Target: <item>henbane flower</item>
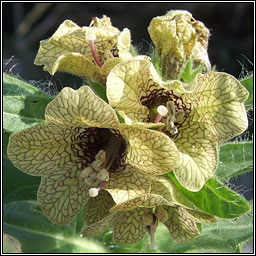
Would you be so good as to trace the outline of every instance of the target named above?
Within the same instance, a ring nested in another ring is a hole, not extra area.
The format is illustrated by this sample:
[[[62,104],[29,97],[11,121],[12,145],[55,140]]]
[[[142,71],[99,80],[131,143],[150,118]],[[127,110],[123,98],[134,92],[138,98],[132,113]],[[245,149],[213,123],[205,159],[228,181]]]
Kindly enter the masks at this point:
[[[182,10],[171,10],[166,15],[153,18],[148,28],[150,36],[161,58],[163,73],[165,78],[170,79],[177,79],[185,64],[191,57],[195,66],[203,64],[206,71],[210,71],[211,67],[207,52],[209,32],[202,22],[196,21],[188,11]]]
[[[131,126],[120,122],[113,108],[93,93],[89,86],[82,86],[78,91],[67,87],[62,90],[57,97],[48,104],[45,113],[46,121],[11,135],[8,146],[8,157],[16,167],[28,174],[42,177],[38,193],[39,205],[52,222],[63,225],[70,222],[74,216],[78,214],[85,205],[90,196],[97,196],[109,179],[109,172],[118,170],[121,165],[127,163],[148,173],[163,174],[177,165],[176,155],[169,155],[169,150],[175,152],[176,148],[173,142],[165,135],[153,130],[146,129],[140,126]],[[145,181],[140,187],[148,186]]]
[[[69,20],[64,21],[53,35],[48,39],[40,42],[40,48],[34,62],[37,65],[43,65],[45,71],[48,71],[52,76],[58,71],[71,73],[79,76],[83,78],[89,77],[99,82],[104,83],[106,77],[113,66],[114,66],[122,60],[131,57],[130,50],[131,38],[129,29],[126,28],[121,32],[116,28],[111,25],[110,19],[104,15],[101,19],[97,18],[93,18],[92,22],[89,27],[85,26],[81,27]]]
[[[176,146],[179,153],[169,151],[169,155],[176,155],[176,159],[182,159],[172,170],[181,184],[191,191],[196,191],[200,190],[208,179],[213,176],[217,166],[218,160],[218,144],[244,132],[248,125],[247,114],[244,106],[244,102],[248,96],[248,91],[232,76],[228,74],[219,72],[209,72],[205,74],[198,74],[191,84],[185,84],[178,80],[173,80],[163,81],[159,76],[150,60],[138,57],[121,63],[114,67],[110,73],[107,80],[107,95],[111,106],[133,125],[139,122],[151,122],[162,123],[164,127],[155,128],[158,132],[166,135]]]
[[[183,242],[194,238],[200,234],[196,224],[198,222],[214,222],[218,218],[194,209],[170,180],[164,177],[154,178],[145,177],[151,184],[147,192],[144,188],[140,188],[139,183],[134,183],[131,181],[141,176],[138,171],[132,171],[130,167],[126,166],[124,173],[111,173],[110,179],[106,188],[106,191],[102,191],[97,198],[97,201],[92,198],[89,200],[85,210],[85,219],[88,226],[84,229],[83,234],[86,237],[98,235],[111,226],[113,226],[114,236],[114,242],[135,243],[142,239],[148,231],[151,238],[151,248],[156,250],[154,235],[159,221],[163,223],[168,229],[173,239],[178,242]],[[132,184],[134,184],[135,190],[137,190],[136,194],[127,189]],[[118,191],[122,191],[122,200],[120,200],[120,196]],[[122,176],[122,179],[117,178],[116,176]]]

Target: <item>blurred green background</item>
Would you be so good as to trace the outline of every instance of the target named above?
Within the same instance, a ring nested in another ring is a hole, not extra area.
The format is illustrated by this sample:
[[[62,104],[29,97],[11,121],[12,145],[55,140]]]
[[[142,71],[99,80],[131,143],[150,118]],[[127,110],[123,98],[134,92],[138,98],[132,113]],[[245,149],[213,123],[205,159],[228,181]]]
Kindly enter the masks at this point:
[[[133,44],[138,48],[140,53],[145,54],[149,51],[149,45],[151,41],[147,29],[148,25],[153,17],[163,15],[168,11],[172,9],[181,9],[190,11],[195,19],[202,21],[211,33],[208,51],[212,65],[216,65],[217,71],[221,71],[229,73],[238,78],[244,77],[248,71],[252,71],[253,67],[254,45],[253,47],[254,31],[254,3],[240,3],[234,2],[220,3],[183,3],[179,2],[151,3],[135,2],[131,3],[110,3],[104,2],[90,3],[86,2],[82,3],[38,3],[29,2],[25,3],[2,3],[3,23],[2,27],[3,43],[3,70],[18,75],[27,81],[37,81],[44,82],[45,86],[53,88],[53,92],[59,91],[66,86],[78,88],[82,85],[83,81],[78,78],[68,74],[56,73],[53,77],[39,66],[33,64],[39,45],[39,41],[50,37],[65,19],[69,19],[81,26],[88,26],[94,16],[100,17],[104,14],[111,17],[112,25],[121,29],[128,27],[131,31],[132,39]],[[252,194],[253,180],[250,173],[232,181],[237,187],[242,184],[240,188],[247,199],[252,199]],[[253,120],[249,117],[250,123],[250,138],[252,133]]]

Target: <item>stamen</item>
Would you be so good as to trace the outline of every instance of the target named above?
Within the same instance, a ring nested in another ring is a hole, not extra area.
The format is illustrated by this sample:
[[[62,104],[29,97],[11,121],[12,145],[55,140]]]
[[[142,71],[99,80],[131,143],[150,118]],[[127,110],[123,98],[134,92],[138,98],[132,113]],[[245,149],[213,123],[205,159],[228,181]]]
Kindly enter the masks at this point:
[[[174,126],[175,117],[173,116],[168,116],[167,121],[167,130],[170,131],[171,134],[174,135],[178,133],[178,131],[175,125]]]
[[[165,106],[161,105],[157,107],[157,111],[160,115],[165,116],[168,114],[168,110]]]
[[[90,188],[89,191],[89,196],[92,197],[96,197],[97,196],[99,191],[98,190],[97,188]]]
[[[107,181],[102,181],[99,186],[100,187],[94,188],[90,188],[89,191],[89,196],[92,197],[96,197],[101,189],[105,186],[106,182]]]
[[[161,206],[157,206],[155,211],[154,214],[156,215],[157,219],[163,223],[165,223],[168,219],[168,212]]]
[[[175,115],[175,122],[180,123],[183,121],[185,115],[185,111],[181,110],[178,110]]]
[[[168,101],[167,103],[167,107],[169,111],[169,115],[174,116],[175,114],[175,106],[173,101]]]
[[[102,64],[96,52],[94,41],[95,41],[96,37],[95,33],[91,32],[87,32],[89,33],[86,33],[86,40],[90,41],[89,42],[89,43],[93,57],[98,66],[101,67],[102,65]]]
[[[106,169],[104,168],[102,169],[101,169],[97,175],[97,178],[101,181],[108,181],[109,179],[109,175]]]
[[[166,116],[168,114],[168,110],[165,106],[161,105],[157,107],[157,110],[158,114],[155,120],[155,123],[159,123],[163,116]]]

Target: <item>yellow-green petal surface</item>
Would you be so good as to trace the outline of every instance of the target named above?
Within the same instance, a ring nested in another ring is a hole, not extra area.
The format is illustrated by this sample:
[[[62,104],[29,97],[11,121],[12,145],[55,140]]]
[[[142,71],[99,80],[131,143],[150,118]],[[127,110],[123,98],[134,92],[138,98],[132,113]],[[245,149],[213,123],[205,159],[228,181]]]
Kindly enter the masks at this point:
[[[92,237],[100,234],[113,225],[116,219],[116,214],[118,213],[112,213],[107,216],[99,221],[88,226],[84,229],[82,233],[84,237]]]
[[[79,144],[81,141],[80,134],[86,133],[87,129],[79,127],[70,127],[63,125],[44,122],[23,130],[13,133],[10,137],[8,147],[8,157],[17,168],[28,174],[38,176],[43,175],[48,175],[65,169],[76,168],[77,170],[82,168],[82,165],[86,164],[88,161],[84,153],[85,149],[80,147]],[[84,142],[90,140],[90,136],[82,136]]]
[[[152,182],[151,189],[150,193],[155,194],[161,195],[165,199],[170,203],[177,205],[186,206],[184,207],[189,207],[193,208],[193,207],[190,202],[186,199],[173,182],[169,179],[163,176],[160,176],[156,178],[152,178]]]
[[[145,101],[162,94],[164,90],[172,90],[179,94],[194,91],[194,86],[183,84],[177,80],[163,81],[159,76],[149,58],[145,56],[139,56],[126,61],[122,62],[112,69],[107,78],[107,95],[110,105],[116,108],[117,111],[124,111],[129,118],[138,122],[142,122],[148,119],[149,111],[142,103]]]
[[[89,197],[88,194],[88,189],[85,184],[82,180],[78,178],[79,173],[75,168],[67,171],[64,170],[56,172],[53,174],[46,177],[42,177],[37,196],[39,205],[40,207],[46,215],[52,222],[60,225],[64,225],[70,222],[82,209],[86,203]]]
[[[58,71],[66,72],[77,75],[83,78],[87,76],[99,82],[104,82],[106,78],[106,67],[102,73],[99,66],[95,63],[91,48],[90,43],[85,37],[89,34],[95,34],[94,46],[98,57],[101,63],[104,64],[108,59],[116,57],[120,54],[120,58],[128,58],[132,56],[129,54],[130,44],[130,32],[127,28],[121,32],[110,24],[107,25],[100,22],[94,22],[94,27],[86,27],[88,26],[81,27],[68,19],[61,24],[57,30],[49,39],[41,41],[39,50],[34,62],[37,65],[43,65],[45,71],[48,71],[52,75]],[[118,51],[117,56],[112,54],[116,48]],[[111,71],[109,67],[107,71]]]
[[[155,207],[161,205],[174,205],[168,201],[161,195],[150,193],[147,194],[142,194],[134,198],[118,204],[111,208],[110,211],[129,211],[134,209],[143,207],[150,208]]]
[[[186,94],[182,97],[184,102],[191,106],[191,111],[190,116],[193,116],[192,121],[209,124],[212,128],[211,131],[216,140],[222,142],[235,136],[240,134],[247,129],[248,121],[246,111],[244,104],[249,95],[248,91],[244,88],[238,80],[229,74],[220,72],[210,72],[206,74],[198,74],[194,82],[196,84],[196,88],[194,92],[190,94]]]
[[[183,186],[192,191],[199,191],[203,186],[206,181],[213,176],[217,167],[218,161],[218,146],[215,137],[209,132],[210,128],[207,124],[203,123],[194,122],[190,121],[190,115],[179,129],[178,135],[176,139],[175,143],[179,151],[179,155],[181,160],[179,165],[175,168],[173,170],[176,177]]]
[[[247,116],[244,103],[248,96],[247,90],[233,77],[225,73],[213,72],[205,74],[198,74],[194,82],[196,85],[194,92],[189,94],[184,94],[181,98],[190,110],[188,116],[182,125],[178,130],[178,135],[174,141],[180,152],[181,163],[174,171],[176,177],[183,186],[192,191],[197,191],[201,189],[206,181],[214,175],[218,161],[218,155],[217,142],[221,143],[243,132],[247,128],[248,124]]]
[[[127,150],[126,163],[132,165],[148,174],[157,175],[164,174],[176,167],[180,162],[179,153],[173,141],[167,136],[162,133],[156,131],[132,126],[122,123],[120,126],[120,132],[123,137],[127,139],[128,143]]]
[[[142,223],[142,216],[147,213],[147,209],[139,208],[131,211],[121,212],[118,213],[117,216],[114,227],[114,234],[113,238],[116,243],[135,243],[142,239],[146,233],[146,229]]]
[[[89,77],[97,81],[102,82],[104,81],[101,74],[101,70],[99,66],[95,65],[88,57],[80,53],[76,52],[70,52],[61,55],[55,60],[50,69],[45,67],[44,70],[48,71],[51,75],[53,75],[58,71],[70,73],[79,76],[83,78]]]
[[[199,231],[193,218],[187,212],[185,208],[177,206],[178,207],[165,207],[168,212],[168,219],[164,224],[168,229],[172,238],[177,242],[183,242],[188,241],[194,238],[199,235]]]
[[[107,191],[103,190],[102,189],[96,197],[90,197],[84,209],[84,215],[87,226],[97,222],[106,217],[107,217],[110,208],[115,204],[111,196]]]
[[[61,124],[69,126],[89,126],[101,128],[118,128],[119,122],[117,117],[113,109],[105,102],[100,98],[87,86],[82,86],[77,90],[67,87],[62,90],[54,100],[47,105],[45,116],[47,121],[52,123]]]
[[[139,195],[144,194],[149,192],[151,186],[151,182],[149,177],[139,170],[138,169],[128,165],[126,165],[126,167],[116,172],[111,172],[110,175],[108,183],[104,186],[104,190],[105,189],[110,193],[114,200],[116,204],[118,204],[136,197]]]

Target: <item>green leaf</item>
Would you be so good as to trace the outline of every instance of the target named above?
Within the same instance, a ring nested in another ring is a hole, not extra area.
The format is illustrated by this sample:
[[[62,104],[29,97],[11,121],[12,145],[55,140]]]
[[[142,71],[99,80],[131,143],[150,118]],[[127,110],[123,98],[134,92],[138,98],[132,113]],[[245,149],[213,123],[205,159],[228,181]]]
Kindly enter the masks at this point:
[[[98,83],[91,80],[90,79],[90,83],[91,87],[95,93],[97,95],[106,102],[108,103],[108,99],[106,93],[106,87]]]
[[[45,119],[44,113],[47,105],[53,98],[49,96],[40,90],[27,83],[23,82],[23,81],[5,74],[4,73],[3,88],[4,93],[3,100],[3,128],[9,132],[13,132],[24,129],[41,122]]]
[[[80,238],[81,229],[77,233],[77,217],[69,225],[63,226],[58,226],[51,223],[42,212],[35,201],[19,201],[17,202],[12,202],[4,205],[3,218],[3,230],[7,233],[19,240],[22,246],[22,252],[25,253],[106,253],[107,251],[103,246],[96,242],[90,241],[84,238]]]
[[[40,96],[49,97],[49,95],[30,84],[20,79],[4,73],[3,76],[3,95],[7,95],[11,96],[11,95],[15,96],[24,95],[29,95]]]
[[[21,200],[27,199],[28,200],[34,200],[36,199],[37,191],[40,181],[40,177],[31,176],[24,173],[19,170],[13,166],[9,159],[8,159],[4,157],[3,160],[3,202],[5,202]]]
[[[202,71],[204,66],[202,65],[201,65],[195,69],[193,69],[193,60],[191,59],[189,59],[185,65],[185,66],[178,79],[181,80],[181,79],[186,83],[191,83],[196,76],[196,75]]]
[[[249,96],[245,103],[246,110],[247,109],[248,109],[252,107],[253,105],[253,75],[250,76],[240,81],[243,86],[248,90],[249,94]]]
[[[209,179],[201,190],[197,192],[192,192],[188,190],[181,186],[175,177],[173,172],[169,172],[168,176],[177,186],[182,193],[186,197],[193,203],[195,207],[202,211],[221,218],[234,218],[238,217],[247,212],[250,208],[246,200],[242,196],[228,188],[216,180],[214,179]]]
[[[253,143],[251,142],[241,142],[239,143],[235,142],[233,143],[227,143],[220,147],[219,156],[219,163],[218,167],[216,171],[216,176],[222,180],[226,180],[225,181],[229,180],[229,179],[248,172],[253,170]]]

